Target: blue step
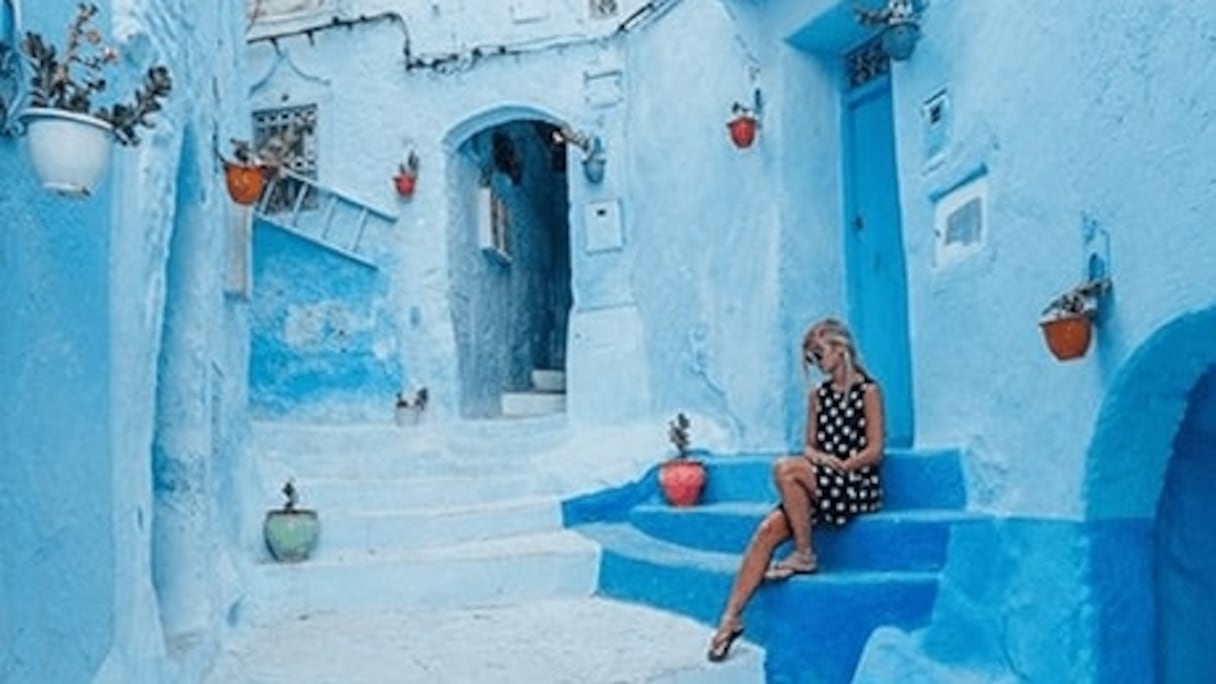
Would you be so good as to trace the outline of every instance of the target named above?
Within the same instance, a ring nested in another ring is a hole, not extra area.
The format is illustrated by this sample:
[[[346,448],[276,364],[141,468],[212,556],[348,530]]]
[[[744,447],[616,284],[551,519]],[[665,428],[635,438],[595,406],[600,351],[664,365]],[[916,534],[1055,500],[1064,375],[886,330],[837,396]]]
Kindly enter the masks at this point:
[[[887,625],[909,630],[924,626],[936,597],[938,585],[937,573],[912,571],[854,572],[825,572],[762,585],[744,615],[748,638],[767,648],[766,668],[768,684],[787,682],[849,682],[866,640],[876,627]],[[653,538],[626,523],[591,523],[573,529],[602,544],[599,593],[615,599],[639,602],[686,615],[707,624],[706,641],[710,635],[709,625],[715,625],[739,562],[739,555],[693,549]]]
[[[917,508],[960,509],[965,506],[965,489],[957,450],[887,449],[881,466],[884,494],[884,507],[888,510]],[[703,497],[705,503],[740,501],[777,501],[777,496],[772,481],[772,465],[781,454],[749,454],[741,455],[707,456],[703,459],[707,466],[707,482]]]
[[[823,570],[938,570],[944,565],[952,524],[970,518],[964,512],[944,510],[903,510],[878,512],[859,516],[842,529],[829,525],[815,526],[812,541]],[[674,507],[661,503],[649,503],[636,506],[629,512],[628,522],[649,536],[694,549],[738,554],[743,552],[760,520],[774,507],[772,503],[728,502],[685,507]]]
[[[885,511],[920,509],[962,510],[966,506],[965,488],[957,450],[892,450],[885,454],[882,469]],[[698,455],[707,465],[707,481],[701,505],[732,502],[774,503],[778,499],[772,483],[772,466],[779,454]],[[563,519],[567,526],[591,522],[626,520],[631,509],[640,504],[663,502],[658,483],[657,464],[635,481],[616,487],[574,497],[563,502]]]

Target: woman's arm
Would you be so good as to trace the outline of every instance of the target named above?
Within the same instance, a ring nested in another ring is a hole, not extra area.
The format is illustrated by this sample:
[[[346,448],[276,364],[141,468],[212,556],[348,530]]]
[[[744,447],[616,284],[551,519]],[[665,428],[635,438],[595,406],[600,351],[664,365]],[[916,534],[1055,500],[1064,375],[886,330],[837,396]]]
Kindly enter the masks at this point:
[[[865,434],[866,446],[843,463],[846,469],[859,469],[867,466],[879,464],[883,458],[885,446],[885,424],[884,405],[881,391],[877,383],[871,382],[866,387],[863,397],[863,408],[866,419]]]

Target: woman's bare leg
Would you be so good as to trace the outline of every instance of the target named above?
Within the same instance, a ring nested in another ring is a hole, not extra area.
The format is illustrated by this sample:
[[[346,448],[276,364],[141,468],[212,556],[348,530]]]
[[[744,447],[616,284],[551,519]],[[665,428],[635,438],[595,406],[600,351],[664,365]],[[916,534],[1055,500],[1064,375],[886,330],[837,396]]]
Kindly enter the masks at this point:
[[[742,559],[719,623],[719,634],[739,628],[741,614],[746,604],[762,580],[774,549],[790,536],[790,528],[785,516],[777,509],[767,514],[758,526],[752,537]]]
[[[794,541],[794,559],[803,567],[813,566],[814,558],[812,546],[811,506],[816,502],[818,493],[816,482],[814,466],[804,458],[798,457],[781,458],[774,466],[774,482],[781,498],[782,506],[786,513],[790,533]]]

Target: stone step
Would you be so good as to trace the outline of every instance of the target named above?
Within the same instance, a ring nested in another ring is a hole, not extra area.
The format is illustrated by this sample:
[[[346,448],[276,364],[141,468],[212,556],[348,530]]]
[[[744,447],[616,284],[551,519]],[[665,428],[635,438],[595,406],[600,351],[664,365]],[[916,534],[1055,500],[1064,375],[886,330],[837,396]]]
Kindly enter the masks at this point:
[[[531,379],[532,389],[538,392],[555,393],[564,393],[566,388],[566,377],[565,372],[561,370],[543,369],[533,369],[531,372]]]
[[[908,630],[924,625],[929,616],[938,591],[938,576],[936,572],[905,571],[824,572],[763,584],[742,616],[749,637],[766,649],[766,680],[770,682],[848,682],[867,638],[875,628],[886,625]],[[573,528],[601,544],[600,595],[638,602],[692,617],[708,625],[716,623],[740,561],[739,555],[697,550],[650,537],[627,523],[592,523]]]
[[[352,554],[339,559],[316,558],[294,564],[266,562],[254,564],[236,620],[243,625],[260,625],[332,611],[404,610],[431,608],[462,608],[520,603],[544,598],[590,596],[598,586],[599,546],[585,537],[567,530],[464,544],[372,554]]]
[[[457,507],[496,502],[526,496],[546,494],[543,484],[537,478],[524,474],[484,474],[480,475],[428,475],[382,479],[366,477],[300,478],[296,480],[297,487],[307,498],[308,506],[328,513],[382,511],[436,507]]]
[[[826,525],[815,526],[813,540],[821,568],[830,572],[841,570],[938,570],[944,565],[952,527],[970,520],[971,516],[959,511],[914,509],[898,511],[881,511],[859,516],[842,528]],[[731,553],[742,553],[761,519],[775,507],[772,503],[727,502],[687,507],[675,507],[660,503],[640,504],[630,511],[628,521],[638,529],[655,538],[695,549]]]
[[[709,664],[703,654],[710,634],[705,627],[685,617],[634,604],[592,597],[547,599],[506,606],[467,609],[320,613],[303,620],[290,619],[255,628],[238,630],[227,640],[205,684],[307,684],[316,682],[369,684],[434,683],[537,683],[758,684],[764,681],[763,650],[743,639],[736,643],[727,661]]]
[[[529,392],[504,392],[500,398],[503,417],[520,417],[550,415],[566,412],[566,397],[564,393],[555,393],[535,391]]]
[[[368,555],[386,555],[401,550],[478,542],[507,537],[556,531],[561,529],[560,503],[553,496],[515,499],[458,507],[426,508],[327,514],[322,520],[322,533],[315,555],[316,559],[353,559]]]

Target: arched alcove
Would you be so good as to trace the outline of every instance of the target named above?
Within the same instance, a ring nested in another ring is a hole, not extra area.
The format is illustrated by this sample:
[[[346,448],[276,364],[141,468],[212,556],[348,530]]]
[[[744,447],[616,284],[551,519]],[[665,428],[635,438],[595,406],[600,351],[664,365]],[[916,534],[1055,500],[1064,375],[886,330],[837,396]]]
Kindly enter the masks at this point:
[[[570,207],[565,144],[554,134],[561,122],[550,113],[530,106],[505,105],[471,116],[450,129],[443,142],[448,154],[448,299],[456,342],[460,414],[468,419],[557,412],[564,409],[564,391],[538,390],[537,378],[553,375],[536,371],[564,373],[566,336],[571,305]]]
[[[1216,500],[1209,493],[1216,482],[1216,344],[1216,307],[1180,316],[1159,327],[1132,355],[1118,373],[1103,402],[1087,457],[1085,483],[1085,512],[1091,526],[1091,572],[1100,659],[1096,681],[1182,681],[1216,665],[1211,597],[1216,593],[1216,534],[1208,523],[1216,512]]]

